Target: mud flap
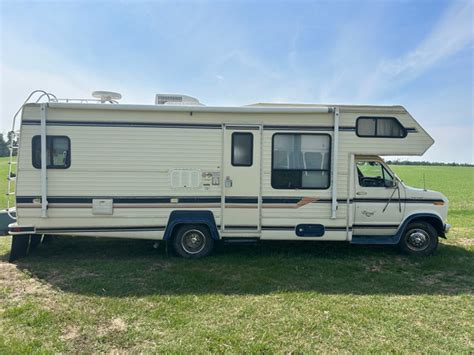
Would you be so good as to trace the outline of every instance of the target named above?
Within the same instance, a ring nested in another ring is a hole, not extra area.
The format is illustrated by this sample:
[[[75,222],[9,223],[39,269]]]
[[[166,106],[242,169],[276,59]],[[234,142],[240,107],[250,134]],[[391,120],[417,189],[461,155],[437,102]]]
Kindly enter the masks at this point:
[[[41,235],[16,235],[12,237],[11,249],[9,259],[10,263],[11,262],[26,256],[31,252],[37,248],[40,243],[41,245],[43,236]]]
[[[28,253],[29,246],[30,242],[30,235],[16,235],[12,237],[11,249],[9,259],[10,263],[11,262],[23,257],[25,257]]]

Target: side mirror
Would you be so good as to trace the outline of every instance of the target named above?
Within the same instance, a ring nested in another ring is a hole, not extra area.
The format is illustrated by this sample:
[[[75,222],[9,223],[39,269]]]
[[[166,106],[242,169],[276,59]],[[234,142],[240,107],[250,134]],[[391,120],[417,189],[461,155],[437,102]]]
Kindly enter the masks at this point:
[[[384,183],[385,187],[388,188],[392,188],[396,187],[396,181],[392,180],[385,180]]]

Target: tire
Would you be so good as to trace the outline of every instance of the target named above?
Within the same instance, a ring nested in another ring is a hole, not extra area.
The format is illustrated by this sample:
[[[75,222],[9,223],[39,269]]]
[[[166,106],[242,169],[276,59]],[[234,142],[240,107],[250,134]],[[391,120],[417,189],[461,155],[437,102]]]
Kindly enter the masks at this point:
[[[193,225],[189,224],[179,226],[174,235],[173,242],[173,248],[178,255],[185,258],[195,259],[204,257],[210,254],[214,246],[214,241],[211,237],[209,230],[205,225]]]
[[[438,246],[438,234],[435,228],[430,223],[419,221],[421,222],[414,222],[409,224],[406,229],[399,243],[399,246],[402,251],[410,255],[423,256],[427,256],[433,254],[436,250]]]

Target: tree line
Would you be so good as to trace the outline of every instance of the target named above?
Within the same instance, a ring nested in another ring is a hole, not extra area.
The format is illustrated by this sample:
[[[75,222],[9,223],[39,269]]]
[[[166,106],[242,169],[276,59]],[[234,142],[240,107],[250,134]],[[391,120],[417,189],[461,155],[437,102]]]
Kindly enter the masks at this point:
[[[390,165],[407,165],[428,166],[465,166],[470,167],[474,166],[474,164],[464,163],[457,163],[453,162],[449,163],[441,162],[419,161],[397,160],[387,160],[386,163]]]

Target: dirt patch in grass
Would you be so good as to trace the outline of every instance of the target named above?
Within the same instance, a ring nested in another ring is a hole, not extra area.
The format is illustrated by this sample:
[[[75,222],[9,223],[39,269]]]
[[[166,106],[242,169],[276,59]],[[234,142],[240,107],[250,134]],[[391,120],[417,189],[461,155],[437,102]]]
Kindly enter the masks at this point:
[[[456,241],[457,244],[460,245],[467,247],[474,246],[474,238],[458,238]]]
[[[74,325],[71,325],[66,328],[64,333],[61,337],[61,339],[68,341],[74,340],[81,336],[80,328],[79,327]]]
[[[19,270],[17,265],[5,262],[0,262],[0,289],[8,293],[8,302],[19,302],[32,295],[36,299],[43,299],[48,307],[54,306],[52,304],[53,296],[61,291],[59,291],[54,289],[50,284],[44,283]]]

